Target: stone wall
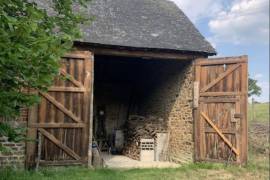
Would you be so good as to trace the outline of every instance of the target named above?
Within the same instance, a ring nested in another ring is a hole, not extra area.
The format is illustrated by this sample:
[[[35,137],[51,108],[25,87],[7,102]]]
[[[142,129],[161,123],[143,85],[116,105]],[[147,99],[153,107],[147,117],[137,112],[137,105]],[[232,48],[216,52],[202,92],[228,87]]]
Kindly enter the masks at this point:
[[[193,74],[192,61],[179,63],[177,62],[163,65],[162,68],[158,69],[155,76],[155,80],[152,84],[148,84],[148,95],[144,96],[146,97],[144,105],[141,110],[146,115],[155,115],[164,118],[167,123],[168,128],[169,140],[167,152],[166,152],[168,160],[180,163],[185,163],[193,161],[194,148],[193,133],[193,121],[192,106],[193,78]]]
[[[9,141],[7,137],[3,136],[0,136],[0,146],[2,146],[5,150],[1,152],[0,153],[0,168],[3,167],[11,167],[9,166],[16,167],[24,167],[25,163],[25,143],[24,141],[20,142],[13,142]],[[11,120],[1,119],[0,117],[0,123],[2,122],[6,122],[13,126],[14,127],[26,127],[26,123],[28,114],[28,110],[26,108],[22,108],[20,112],[20,118],[19,118],[15,120]]]
[[[25,143],[23,142],[19,142],[17,143],[8,141],[8,138],[6,137],[0,137],[0,145],[6,148],[8,150],[5,152],[0,152],[0,167],[14,166],[19,167],[24,167],[25,157]]]

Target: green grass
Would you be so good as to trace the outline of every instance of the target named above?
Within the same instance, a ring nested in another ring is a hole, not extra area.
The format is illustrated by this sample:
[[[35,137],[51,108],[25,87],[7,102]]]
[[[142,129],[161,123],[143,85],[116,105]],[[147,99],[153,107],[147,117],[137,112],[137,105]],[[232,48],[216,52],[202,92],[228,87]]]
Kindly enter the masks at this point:
[[[237,179],[241,178],[246,179],[246,177],[262,179],[268,179],[268,174],[269,166],[265,159],[257,158],[257,156],[253,159],[244,167],[240,167],[232,165],[227,166],[223,164],[211,163],[195,163],[186,165],[179,168],[151,169],[132,169],[128,170],[104,169],[89,169],[81,167],[60,167],[42,168],[38,171],[29,171],[9,169],[4,169],[0,170],[0,180],[49,180],[53,179],[60,180],[105,180],[138,180],[136,179],[145,180],[160,180],[189,179]]]
[[[255,104],[254,107],[254,119],[255,121],[259,121],[268,122],[269,120],[269,103],[261,103],[259,104]],[[252,107],[250,103],[248,106],[248,117],[249,121],[252,121]]]

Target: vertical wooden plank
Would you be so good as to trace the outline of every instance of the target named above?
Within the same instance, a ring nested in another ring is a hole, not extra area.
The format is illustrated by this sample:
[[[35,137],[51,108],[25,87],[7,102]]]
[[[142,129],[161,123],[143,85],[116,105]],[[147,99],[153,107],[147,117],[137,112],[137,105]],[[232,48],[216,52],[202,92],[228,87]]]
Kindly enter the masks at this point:
[[[84,84],[85,76],[86,75],[85,68],[85,62],[87,57],[85,57],[84,60],[77,62],[77,70],[78,80],[83,84]],[[80,93],[79,95],[78,93],[78,105],[79,103],[78,110],[79,116],[83,121],[85,124],[85,120],[83,116],[83,107],[88,104],[84,104],[84,93]],[[87,140],[82,139],[81,137],[83,133],[83,129],[78,129],[76,133],[76,137],[79,144],[78,143],[77,148],[81,148],[85,142]],[[83,156],[85,156],[85,151],[87,151],[88,150],[82,151],[79,150],[81,149],[75,149],[79,151],[80,151],[80,155]],[[86,125],[87,127],[87,124]]]
[[[242,69],[241,76],[242,74],[241,81],[241,88],[242,92],[247,93],[244,95],[242,95],[241,100],[241,107],[242,117],[240,125],[241,125],[241,139],[242,143],[241,152],[242,153],[241,160],[244,165],[247,161],[248,148],[247,143],[248,143],[247,136],[248,138],[247,129],[247,101],[248,83],[248,67],[247,62],[242,64],[241,65],[241,71]],[[247,61],[247,56],[244,56],[243,59],[245,59]]]
[[[193,113],[194,115],[194,148],[195,148],[194,150],[195,156],[194,156],[196,161],[199,161],[203,158],[200,155],[200,136],[201,138],[200,131],[200,119],[199,121],[200,115],[199,116],[200,106],[199,103],[197,109],[195,106],[194,109]],[[200,73],[201,67],[200,65],[196,65],[197,60],[198,61],[197,59],[194,63],[194,81],[198,82],[198,92],[199,93],[200,88]],[[200,95],[198,94],[198,96]]]
[[[206,125],[204,119],[200,116],[200,112],[207,112],[207,104],[205,104],[202,102],[200,102],[200,111],[198,115],[199,116],[200,126],[200,135],[201,133],[200,142],[200,156],[205,160],[207,153],[207,151],[206,151],[210,145],[209,142],[210,144],[209,137],[209,133],[206,137],[205,131],[205,129],[204,131]],[[205,87],[210,81],[209,72],[209,68],[208,66],[204,66],[202,67],[201,67],[200,88],[201,89]],[[207,141],[207,145],[206,143]]]
[[[89,166],[93,165],[92,164],[91,159],[92,161],[92,97],[93,89],[92,91],[93,75],[93,63],[94,59],[93,58],[93,54],[90,52],[84,52],[86,57],[84,66],[85,68],[85,73],[84,86],[87,90],[84,93],[84,100],[83,115],[83,119],[86,125],[82,130],[82,137],[83,141],[82,145],[83,153],[83,160],[88,163],[86,164]]]
[[[64,123],[65,121],[65,114],[62,112],[58,110],[56,114],[56,121],[60,123]],[[58,129],[59,134],[59,138],[58,140],[64,144],[65,144],[66,130],[64,129]],[[56,100],[63,105],[65,104],[65,98],[64,100],[65,95],[64,92],[58,92],[56,98],[57,98]],[[65,158],[65,154],[63,150],[60,150],[59,154],[59,158],[63,159]],[[67,58],[63,58],[62,69],[66,70],[66,64]],[[62,79],[61,81],[60,79],[59,84],[60,87],[64,87],[65,85],[65,83]]]
[[[28,116],[28,120],[27,124],[28,124],[27,134],[27,138],[28,138],[34,141],[26,141],[26,168],[29,168],[34,167],[35,163],[36,145],[36,141],[35,141],[37,137],[37,129],[35,128],[31,128],[29,127],[31,123],[36,123],[38,120],[38,105],[32,106],[34,107],[29,108]]]
[[[89,121],[90,121],[88,126],[89,130],[89,131],[88,138],[89,136],[88,142],[89,140],[88,147],[88,167],[91,167],[92,165],[92,144],[93,128],[93,108],[94,92],[94,54],[91,53],[90,55],[91,65],[91,83],[89,89],[90,87],[90,103],[89,107],[90,111],[89,116]]]

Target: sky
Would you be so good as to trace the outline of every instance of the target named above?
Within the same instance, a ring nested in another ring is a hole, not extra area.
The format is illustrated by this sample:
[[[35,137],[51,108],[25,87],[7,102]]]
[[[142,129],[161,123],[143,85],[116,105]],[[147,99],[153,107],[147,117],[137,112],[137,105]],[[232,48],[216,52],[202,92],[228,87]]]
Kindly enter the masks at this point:
[[[248,55],[249,59],[249,65],[248,63],[250,77],[257,80],[259,85],[262,89],[262,93],[260,97],[254,97],[255,100],[261,102],[269,102],[269,0],[171,0],[183,10],[184,12],[190,19],[197,28],[218,52],[217,56],[233,56]]]

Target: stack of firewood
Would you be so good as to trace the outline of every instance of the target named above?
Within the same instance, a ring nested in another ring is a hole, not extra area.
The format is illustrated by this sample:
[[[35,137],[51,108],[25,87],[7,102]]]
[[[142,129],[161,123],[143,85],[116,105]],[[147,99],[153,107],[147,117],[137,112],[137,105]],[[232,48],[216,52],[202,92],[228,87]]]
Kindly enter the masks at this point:
[[[167,128],[167,126],[163,119],[154,116],[150,116],[146,117],[135,115],[131,115],[128,120],[126,124],[125,139],[125,143],[124,147],[123,152],[124,155],[136,160],[140,160],[140,139],[155,139],[156,137],[156,133],[159,133],[166,132]]]

